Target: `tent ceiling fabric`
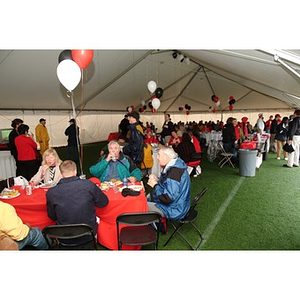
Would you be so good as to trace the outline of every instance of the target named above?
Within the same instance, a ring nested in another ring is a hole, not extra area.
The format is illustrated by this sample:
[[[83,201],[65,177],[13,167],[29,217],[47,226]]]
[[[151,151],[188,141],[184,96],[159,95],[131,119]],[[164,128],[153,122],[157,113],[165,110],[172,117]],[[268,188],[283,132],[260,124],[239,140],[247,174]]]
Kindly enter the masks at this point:
[[[147,88],[147,83],[153,79],[164,91],[158,112],[178,113],[178,107],[183,106],[187,103],[192,107],[192,112],[207,112],[209,107],[214,105],[210,97],[215,93],[219,98],[222,104],[216,110],[228,110],[228,100],[231,95],[235,98],[234,110],[292,109],[298,107],[300,94],[299,77],[286,69],[278,62],[274,61],[274,55],[263,50],[178,50],[183,54],[190,58],[190,64],[182,63],[172,57],[173,50],[94,50],[93,62],[83,71],[82,80],[74,91],[74,101],[77,111],[96,111],[125,112],[127,107],[132,105],[139,109],[143,100],[147,102],[152,95]],[[60,83],[56,74],[59,53],[63,50],[0,50],[0,110],[71,110],[71,102],[66,90]],[[285,51],[295,58],[300,58],[300,50],[289,51]],[[298,72],[300,66],[292,61],[288,61],[289,65]]]

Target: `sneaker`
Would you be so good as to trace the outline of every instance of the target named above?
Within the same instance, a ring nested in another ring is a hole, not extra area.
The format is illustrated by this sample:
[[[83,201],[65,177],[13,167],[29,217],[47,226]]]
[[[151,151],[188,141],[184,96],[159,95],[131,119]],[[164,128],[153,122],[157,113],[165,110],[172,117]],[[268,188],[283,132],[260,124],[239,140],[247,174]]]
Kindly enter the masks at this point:
[[[277,160],[280,160],[280,157],[277,157]]]
[[[289,159],[287,158],[283,158],[287,161]]]
[[[294,167],[299,167],[299,165],[293,164]]]
[[[292,168],[293,167],[286,164],[283,164],[283,168],[284,167]]]

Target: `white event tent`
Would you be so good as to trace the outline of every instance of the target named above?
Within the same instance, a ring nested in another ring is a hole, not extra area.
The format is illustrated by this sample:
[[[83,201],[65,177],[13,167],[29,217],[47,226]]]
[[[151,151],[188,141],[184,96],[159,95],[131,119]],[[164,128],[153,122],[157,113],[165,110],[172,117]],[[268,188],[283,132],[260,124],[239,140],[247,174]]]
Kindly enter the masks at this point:
[[[299,108],[300,98],[300,50],[190,50],[182,49],[172,50],[94,50],[92,62],[81,73],[81,81],[73,91],[74,109],[73,111],[70,95],[57,77],[58,58],[62,50],[0,50],[0,128],[10,128],[11,121],[17,117],[23,119],[33,132],[40,118],[45,118],[50,136],[50,146],[66,146],[65,128],[69,125],[68,121],[75,115],[80,129],[80,138],[83,143],[91,143],[107,139],[109,133],[117,131],[119,122],[127,112],[127,107],[133,106],[137,110],[142,107],[144,102],[147,107],[146,111],[140,113],[142,122],[153,122],[159,130],[164,122],[163,113],[170,113],[172,120],[176,122],[220,120],[226,121],[229,116],[234,116],[239,120],[245,115],[254,126],[259,112],[263,112],[266,121],[270,115],[278,113],[282,116],[290,116],[295,108]],[[153,95],[147,88],[148,81],[153,81],[164,90],[157,113],[152,113],[147,104]],[[232,96],[235,100],[233,110],[229,110],[228,98]],[[188,115],[185,109],[179,112],[179,107],[184,107],[187,103],[191,108]],[[216,95],[220,101],[218,106],[212,100],[212,95]]]

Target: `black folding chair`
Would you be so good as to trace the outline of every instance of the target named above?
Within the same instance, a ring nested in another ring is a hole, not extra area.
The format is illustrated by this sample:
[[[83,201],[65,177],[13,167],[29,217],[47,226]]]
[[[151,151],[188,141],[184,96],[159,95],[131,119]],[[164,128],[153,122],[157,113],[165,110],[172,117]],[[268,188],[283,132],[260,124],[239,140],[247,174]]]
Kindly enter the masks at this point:
[[[51,250],[97,250],[97,246],[94,231],[92,227],[86,224],[79,224],[57,225],[46,226],[42,231],[43,234]],[[53,246],[49,244],[49,238],[54,240]]]
[[[122,245],[141,246],[150,244],[154,244],[154,249],[157,250],[159,235],[159,231],[154,228],[153,224],[158,223],[159,229],[161,225],[160,220],[162,219],[160,214],[156,212],[139,212],[137,213],[124,213],[118,216],[116,220],[117,230],[118,250],[122,250]],[[119,227],[125,224],[129,226]]]
[[[179,220],[170,220],[172,227],[173,225],[174,231],[164,245],[165,247],[173,237],[177,233],[182,237],[192,250],[196,250],[199,248],[202,241],[204,239],[200,231],[197,226],[193,223],[197,218],[198,217],[198,213],[195,209],[195,208],[200,202],[203,196],[209,188],[205,187],[195,198],[191,204],[191,205],[189,210],[183,219]],[[191,224],[198,234],[200,238],[200,241],[196,247],[195,249],[187,239],[180,231],[181,227],[185,224]],[[178,222],[177,226],[173,223]]]

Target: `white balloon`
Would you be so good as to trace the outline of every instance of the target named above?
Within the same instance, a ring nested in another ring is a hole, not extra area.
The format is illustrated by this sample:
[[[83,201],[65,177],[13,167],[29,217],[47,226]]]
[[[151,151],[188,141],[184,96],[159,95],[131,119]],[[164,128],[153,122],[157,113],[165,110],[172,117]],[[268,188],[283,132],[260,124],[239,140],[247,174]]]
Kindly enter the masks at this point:
[[[215,106],[220,106],[220,101],[219,101],[215,103],[217,105]]]
[[[80,68],[74,61],[69,59],[64,59],[66,60],[61,61],[57,67],[57,74],[58,78],[61,83],[67,90],[71,91],[75,89],[79,83],[81,78],[81,73]]]
[[[141,103],[142,105],[143,107],[145,105],[145,101],[143,99]]]
[[[132,107],[130,106],[129,105],[128,110],[129,113],[132,112]]]
[[[149,81],[148,84],[148,89],[152,94],[156,89],[157,85],[155,81]]]
[[[160,104],[161,104],[159,99],[158,98],[154,98],[152,101],[152,104],[153,108],[157,110],[160,106]]]

